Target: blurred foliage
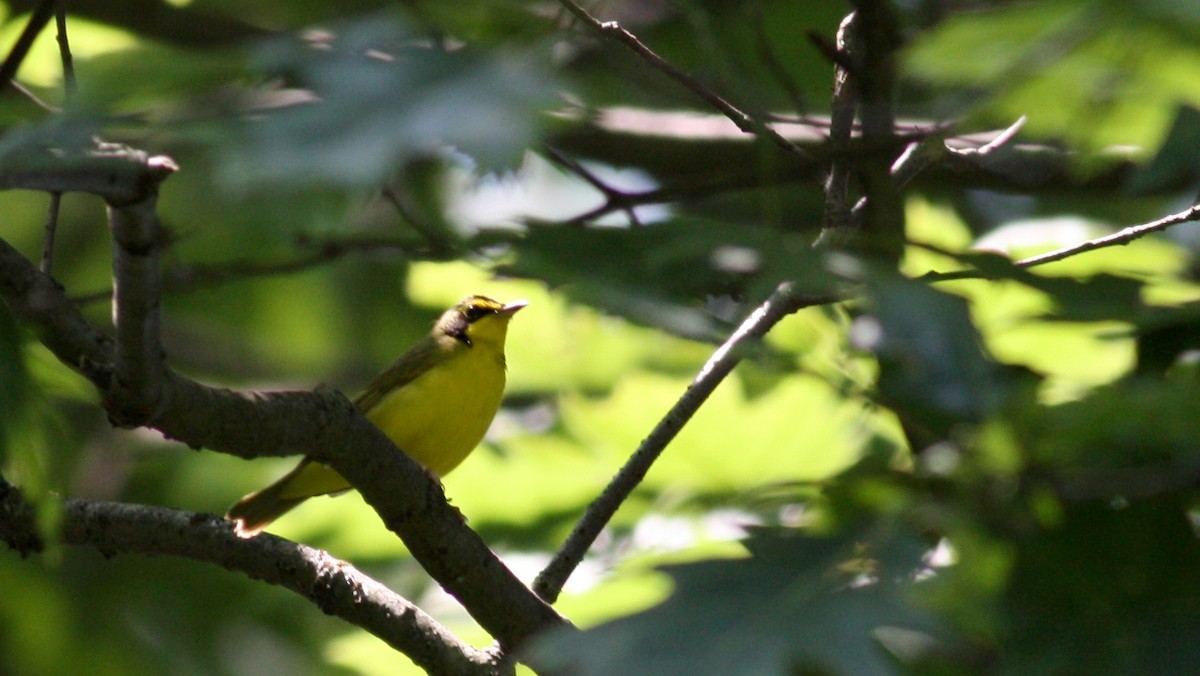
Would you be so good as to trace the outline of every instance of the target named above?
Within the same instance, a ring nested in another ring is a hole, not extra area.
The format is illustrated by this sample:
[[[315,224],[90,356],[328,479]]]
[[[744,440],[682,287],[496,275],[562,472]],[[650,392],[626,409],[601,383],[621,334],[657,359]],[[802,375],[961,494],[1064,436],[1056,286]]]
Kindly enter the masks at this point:
[[[1019,140],[1071,150],[1079,173],[1110,146],[1133,146],[1143,161],[1122,191],[1028,195],[940,191],[906,196],[908,246],[900,272],[813,252],[819,186],[777,184],[772,149],[756,165],[728,167],[764,183],[674,199],[615,207],[596,225],[573,221],[614,195],[630,197],[664,184],[653,168],[709,154],[719,167],[723,144],[697,136],[675,139],[675,150],[616,168],[576,157],[587,176],[555,162],[544,146],[586,127],[551,113],[614,106],[712,112],[620,44],[598,39],[549,0],[375,2],[145,0],[69,8],[79,89],[65,104],[54,32],[41,34],[17,79],[61,114],[12,95],[0,99],[0,164],[37,148],[81,146],[94,134],[174,157],[183,170],[164,184],[158,207],[169,233],[163,327],[172,366],[203,381],[239,388],[310,387],[322,381],[351,392],[423,334],[439,311],[471,292],[532,301],[509,333],[509,398],[482,448],[445,482],[453,502],[520,576],[532,580],[590,501],[680,395],[720,341],[783,279],[819,293],[851,281],[863,297],[786,317],[686,425],[570,581],[557,607],[586,631],[539,641],[529,658],[550,673],[1181,673],[1198,661],[1197,506],[1198,306],[1195,225],[1026,271],[1010,261],[1181,210],[1197,192],[1200,15],[1193,1],[899,2],[908,42],[901,55],[900,112],[908,118],[957,120],[963,129],[1002,127],[1027,114]],[[393,674],[413,671],[406,659],[292,594],[192,561],[119,557],[56,547],[28,560],[0,552],[0,673]],[[152,434],[109,429],[92,390],[3,311],[0,315],[0,473],[35,497],[50,529],[55,495],[140,502],[218,513],[292,464],[186,452]],[[832,68],[804,33],[831,39],[847,6],[810,0],[678,1],[587,3],[599,19],[617,19],[665,58],[750,112],[826,115]],[[311,501],[271,529],[355,563],[480,646],[492,641],[422,573],[356,494]],[[109,323],[110,246],[102,205],[84,195],[64,196],[53,273],[96,324]],[[0,192],[4,240],[38,260],[46,195]],[[5,2],[0,45],[15,41],[30,3]],[[921,275],[962,270],[978,278],[931,283]]]

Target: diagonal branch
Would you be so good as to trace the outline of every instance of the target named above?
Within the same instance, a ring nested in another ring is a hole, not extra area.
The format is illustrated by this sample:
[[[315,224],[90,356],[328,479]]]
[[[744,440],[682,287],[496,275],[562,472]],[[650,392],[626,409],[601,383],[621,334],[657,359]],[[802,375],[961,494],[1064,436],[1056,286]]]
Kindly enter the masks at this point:
[[[636,212],[635,207],[638,194],[629,193],[610,186],[579,162],[548,145],[544,150],[546,156],[549,160],[582,179],[603,195],[604,203],[593,209],[572,218],[567,222],[573,224],[585,224],[592,220],[617,211],[623,211],[632,226],[639,227],[643,225]]]
[[[739,129],[747,134],[762,136],[789,154],[804,156],[805,151],[778,133],[765,122],[741,110],[697,80],[668,62],[643,43],[633,34],[614,21],[601,22],[572,0],[557,0],[565,9],[579,20],[606,39],[613,39],[623,44],[653,67],[685,87],[735,124]]]
[[[800,294],[786,283],[742,323],[734,334],[713,354],[685,393],[659,423],[595,501],[590,505],[564,544],[534,582],[533,588],[538,595],[551,602],[556,599],[566,581],[618,508],[640,482],[656,459],[709,395],[739,361],[748,341],[764,336],[780,319],[802,308],[846,300],[847,295],[808,296]],[[1019,261],[1014,264],[1021,267],[1035,266],[1106,246],[1124,244],[1146,234],[1189,221],[1200,221],[1200,204],[1151,223],[1128,227],[1112,235]],[[980,272],[969,270],[944,273],[930,273],[922,277],[929,282],[982,277]],[[903,167],[898,167],[896,174],[904,174]]]
[[[817,296],[801,293],[789,283],[780,285],[768,299],[746,318],[733,334],[715,351],[678,401],[659,422],[604,490],[591,504],[557,553],[533,583],[534,592],[550,603],[556,600],[564,584],[608,522],[641,481],[662,452],[715,389],[740,361],[748,346],[763,336],[783,318],[803,308],[837,302],[844,299],[839,293]]]
[[[269,535],[248,540],[237,538],[223,521],[213,516],[158,507],[86,500],[66,500],[60,538],[66,544],[94,548],[107,556],[122,554],[181,557],[211,563],[290,590],[311,601],[324,612],[365,629],[434,674],[492,674],[491,656],[464,643],[415,605],[347,563],[333,558],[326,552]],[[33,509],[16,488],[0,479],[0,539],[25,556],[44,547],[34,526]]]
[[[0,66],[0,91],[12,85],[14,78],[38,35],[55,14],[56,0],[40,0],[30,16],[29,20],[8,55]]]

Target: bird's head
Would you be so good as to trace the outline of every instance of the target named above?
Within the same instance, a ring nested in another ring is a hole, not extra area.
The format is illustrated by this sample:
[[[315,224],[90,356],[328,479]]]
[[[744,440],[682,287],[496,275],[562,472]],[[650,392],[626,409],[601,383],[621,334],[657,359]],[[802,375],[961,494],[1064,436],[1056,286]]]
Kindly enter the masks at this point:
[[[435,331],[451,337],[468,347],[485,346],[502,353],[508,325],[514,313],[527,305],[527,301],[519,300],[504,304],[487,297],[477,295],[465,298],[442,315],[436,324]]]

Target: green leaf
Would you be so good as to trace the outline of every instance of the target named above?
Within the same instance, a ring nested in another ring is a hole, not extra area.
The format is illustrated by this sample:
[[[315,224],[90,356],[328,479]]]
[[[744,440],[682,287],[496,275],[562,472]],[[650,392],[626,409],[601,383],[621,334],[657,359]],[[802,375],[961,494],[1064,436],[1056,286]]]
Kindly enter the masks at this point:
[[[656,326],[686,337],[711,341],[725,335],[726,324],[717,320],[701,304],[713,295],[757,302],[784,279],[816,292],[831,290],[834,282],[804,236],[783,234],[770,228],[700,219],[679,219],[641,227],[570,227],[533,224],[526,236],[514,244],[516,259],[501,269],[505,274],[540,279],[562,288],[568,295],[645,325]]]
[[[1149,164],[1139,168],[1129,180],[1129,189],[1134,192],[1153,192],[1191,184],[1200,179],[1200,111],[1191,106],[1181,106],[1167,135],[1158,153]]]
[[[955,423],[979,421],[1001,401],[1006,389],[1000,368],[984,351],[981,338],[972,321],[966,300],[960,297],[938,291],[926,284],[883,273],[869,282],[869,303],[867,313],[854,321],[853,336],[859,346],[874,353],[881,363],[878,387],[884,402],[898,412],[906,422],[943,437]]]
[[[1171,367],[1183,360],[1195,363],[1191,358],[1200,347],[1200,302],[1192,302],[1173,308],[1157,309],[1139,323],[1136,339],[1136,360],[1135,375],[1165,375]]]
[[[1038,530],[1021,540],[1005,601],[1009,624],[1002,637],[1006,673],[1183,673],[1200,659],[1200,589],[1195,572],[1200,566],[1200,547],[1185,511],[1170,499],[1122,506],[1091,502],[1067,507],[1061,525]]]
[[[990,280],[1012,280],[1049,295],[1055,305],[1049,317],[1066,321],[1091,322],[1106,320],[1135,321],[1144,315],[1145,307],[1141,300],[1144,282],[1128,277],[1102,273],[1080,279],[1039,275],[1025,268],[1015,266],[1012,261],[1002,255],[987,253],[965,253],[957,258],[981,271]]]
[[[1141,378],[1120,381],[1107,387],[1096,389],[1083,399],[1028,412],[1015,422],[1023,437],[1023,444],[1040,463],[1051,466],[1089,469],[1104,468],[1137,467],[1148,463],[1181,461],[1184,466],[1196,462],[1200,455],[1196,442],[1200,437],[1200,418],[1193,413],[1200,398],[1200,384],[1188,379],[1162,379]],[[1120,488],[1113,488],[1112,497],[1119,497]]]
[[[1197,102],[1194,83],[1200,74],[1200,51],[1195,47],[1196,13],[1174,12],[1176,19],[1164,22],[1164,5],[1149,9],[1141,3],[1096,3],[1079,0],[1055,0],[1035,3],[1008,3],[985,11],[957,13],[917,38],[905,55],[911,73],[922,80],[944,86],[953,107],[964,108],[989,124],[1009,125],[1016,117],[1027,116],[1024,133],[1061,140],[1088,151],[1100,151],[1114,145],[1136,146],[1152,151],[1161,145],[1172,115],[1181,101]]]
[[[530,663],[551,673],[594,674],[641,673],[652,674],[755,674],[822,673],[868,675],[893,673],[887,654],[878,643],[874,632],[888,626],[923,632],[931,627],[922,613],[905,606],[903,578],[919,564],[918,548],[901,536],[886,536],[867,546],[862,544],[868,533],[850,533],[828,538],[803,537],[787,530],[764,529],[756,531],[744,542],[751,556],[745,559],[704,561],[665,568],[675,581],[676,591],[663,604],[644,612],[578,633],[564,632],[543,637],[532,649]]]
[[[469,155],[486,166],[511,164],[535,140],[537,112],[552,102],[552,79],[535,60],[514,52],[478,53],[469,49],[449,51],[423,43],[421,38],[390,17],[380,16],[344,23],[330,32],[311,32],[305,40],[282,38],[266,43],[259,52],[264,75],[285,79],[293,88],[275,93],[281,102],[277,109],[243,121],[227,152],[229,159],[227,181],[309,185],[376,186],[408,159],[439,153],[449,146]]]

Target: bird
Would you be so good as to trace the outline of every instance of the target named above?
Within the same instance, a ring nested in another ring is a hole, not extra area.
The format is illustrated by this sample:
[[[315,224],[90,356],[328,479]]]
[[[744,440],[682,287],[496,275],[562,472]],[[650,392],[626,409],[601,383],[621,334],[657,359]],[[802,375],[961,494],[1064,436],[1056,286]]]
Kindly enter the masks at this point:
[[[354,400],[356,407],[404,452],[440,477],[457,467],[478,446],[499,408],[506,380],[505,341],[510,320],[517,311],[528,305],[524,299],[503,304],[483,295],[468,296],[438,317],[429,335],[422,339],[374,378]],[[289,473],[265,488],[245,496],[229,509],[225,518],[233,523],[236,534],[243,538],[253,537],[286,512],[313,496],[343,493],[352,486],[332,468],[306,457]]]

